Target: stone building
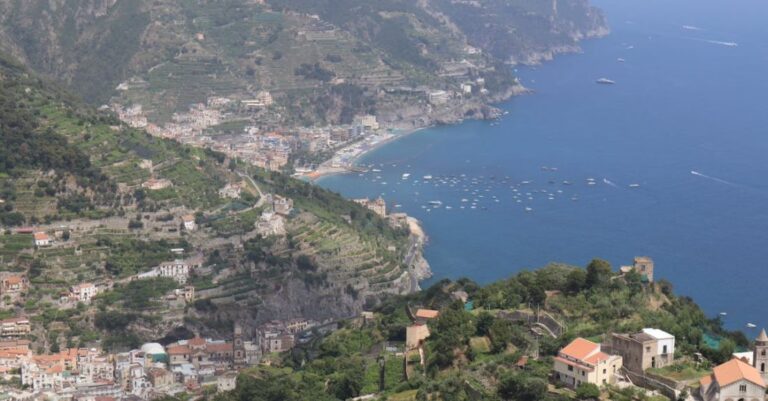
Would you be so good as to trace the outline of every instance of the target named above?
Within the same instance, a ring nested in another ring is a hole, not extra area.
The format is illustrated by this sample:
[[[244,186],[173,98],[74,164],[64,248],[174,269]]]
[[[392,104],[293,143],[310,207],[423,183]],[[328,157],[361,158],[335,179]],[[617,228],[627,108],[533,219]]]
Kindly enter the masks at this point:
[[[768,336],[764,328],[755,340],[755,349],[753,355],[753,365],[759,372],[764,381],[768,382]]]
[[[612,333],[610,338],[605,348],[606,351],[614,354],[619,355],[623,358],[623,366],[627,369],[635,373],[642,374],[646,369],[653,368],[660,368],[668,365],[672,363],[674,359],[674,348],[675,338],[670,334],[657,329],[646,329],[639,333],[629,334],[624,334]]]
[[[622,266],[620,269],[621,273],[625,274],[631,271],[634,271],[641,275],[643,282],[652,283],[654,280],[654,264],[653,260],[649,257],[645,256],[639,256],[634,258],[634,262],[632,266]]]

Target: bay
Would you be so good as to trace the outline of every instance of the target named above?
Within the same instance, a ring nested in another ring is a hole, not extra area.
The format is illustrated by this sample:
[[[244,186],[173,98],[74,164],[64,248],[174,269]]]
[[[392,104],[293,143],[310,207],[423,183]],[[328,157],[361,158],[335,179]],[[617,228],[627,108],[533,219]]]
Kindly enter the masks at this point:
[[[437,279],[467,277],[485,283],[552,262],[586,265],[594,256],[607,259],[617,268],[637,255],[651,256],[656,263],[656,277],[670,279],[678,293],[692,296],[712,316],[727,311],[726,326],[758,334],[744,326],[748,322],[767,327],[768,283],[768,101],[768,41],[768,2],[756,0],[605,0],[595,3],[605,11],[613,31],[608,37],[583,43],[583,53],[560,56],[538,67],[518,69],[522,82],[536,92],[499,105],[509,113],[498,123],[476,121],[424,130],[376,149],[360,161],[382,171],[323,177],[318,183],[349,197],[383,197],[395,211],[402,211],[421,219],[431,240],[425,251]],[[603,77],[616,81],[616,85],[599,85],[594,82]],[[443,202],[436,209],[430,201]]]

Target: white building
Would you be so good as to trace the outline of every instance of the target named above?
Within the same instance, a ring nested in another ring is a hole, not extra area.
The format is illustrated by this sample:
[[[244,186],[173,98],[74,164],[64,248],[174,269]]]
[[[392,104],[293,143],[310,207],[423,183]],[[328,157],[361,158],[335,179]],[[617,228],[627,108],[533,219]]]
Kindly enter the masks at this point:
[[[70,297],[71,298],[76,301],[85,303],[89,303],[93,297],[95,297],[98,293],[98,288],[92,283],[82,283],[77,285],[76,285],[71,288]]]
[[[228,184],[224,187],[219,190],[219,196],[222,198],[227,198],[236,199],[240,198],[242,189],[242,185],[238,183],[234,184]]]
[[[741,360],[737,359],[733,359],[725,363],[714,368],[712,374],[701,379],[700,382],[699,394],[704,401],[761,401],[765,400],[766,384],[757,369]]]
[[[642,332],[654,338],[657,342],[657,355],[664,356],[669,355],[674,356],[675,350],[675,337],[671,334],[659,329],[651,328],[644,328]]]
[[[52,243],[51,242],[50,238],[47,233],[43,232],[38,232],[34,233],[34,242],[36,246],[41,247],[48,246]]]
[[[433,91],[428,93],[428,101],[435,105],[441,105],[447,103],[450,99],[450,94],[446,91],[442,90]]]
[[[281,215],[271,211],[264,211],[257,222],[255,223],[255,227],[258,234],[265,237],[272,236],[281,236],[286,234],[284,219]]]
[[[575,388],[584,383],[590,383],[599,386],[615,383],[623,361],[621,356],[607,354],[601,351],[601,345],[582,338],[577,338],[568,345],[559,351],[558,356],[554,358],[554,376],[556,380],[570,387]]]
[[[183,224],[185,230],[189,231],[193,231],[196,230],[197,226],[196,227],[195,217],[192,215],[184,215],[186,216],[182,216],[182,220]]]
[[[190,271],[190,265],[182,260],[178,260],[171,262],[165,262],[158,266],[157,270],[160,277],[164,277],[171,278],[175,280],[181,284],[185,284],[189,275]]]

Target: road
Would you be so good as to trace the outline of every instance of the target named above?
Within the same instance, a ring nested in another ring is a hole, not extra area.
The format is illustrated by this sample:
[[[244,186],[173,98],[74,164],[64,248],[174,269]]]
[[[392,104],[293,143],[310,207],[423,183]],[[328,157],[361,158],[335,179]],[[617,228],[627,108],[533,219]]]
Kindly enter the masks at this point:
[[[260,188],[253,178],[249,175],[239,171],[236,171],[236,174],[240,176],[240,177],[248,180],[256,189],[259,195],[259,199],[255,207],[261,207],[265,199],[264,195]]]

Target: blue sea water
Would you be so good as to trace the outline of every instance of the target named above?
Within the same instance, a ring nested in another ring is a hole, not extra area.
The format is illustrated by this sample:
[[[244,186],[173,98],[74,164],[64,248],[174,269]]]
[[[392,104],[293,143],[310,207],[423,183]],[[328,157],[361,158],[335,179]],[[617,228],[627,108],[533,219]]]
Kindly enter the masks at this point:
[[[350,197],[383,196],[392,207],[421,219],[431,240],[425,251],[437,278],[466,276],[483,283],[555,261],[584,266],[594,257],[606,258],[616,267],[630,263],[634,255],[649,255],[656,261],[656,277],[670,279],[678,293],[692,296],[712,316],[727,311],[726,325],[758,334],[744,326],[749,322],[768,327],[768,113],[768,2],[761,0],[601,0],[596,3],[606,12],[613,33],[608,37],[583,43],[583,54],[564,55],[537,68],[519,68],[520,78],[536,93],[499,105],[510,113],[498,124],[477,121],[425,130],[382,147],[360,161],[382,171],[323,178],[319,184]],[[616,85],[598,85],[594,81],[602,76],[616,81]],[[436,208],[427,202],[436,200],[444,204]]]

